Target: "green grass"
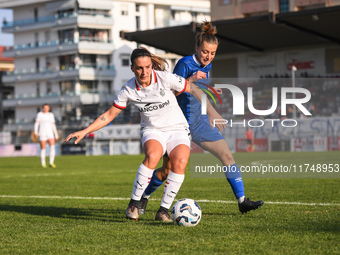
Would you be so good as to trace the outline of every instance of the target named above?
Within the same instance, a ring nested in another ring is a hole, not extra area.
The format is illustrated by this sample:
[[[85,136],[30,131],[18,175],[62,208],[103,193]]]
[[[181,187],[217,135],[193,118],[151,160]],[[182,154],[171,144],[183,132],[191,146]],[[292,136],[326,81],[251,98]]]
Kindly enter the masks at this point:
[[[154,216],[159,206],[163,190],[163,186],[154,193],[145,214],[136,222],[125,219],[125,210],[131,193],[136,171],[144,156],[124,156],[64,156],[56,158],[57,169],[44,169],[40,167],[40,159],[36,157],[24,158],[0,158],[0,254],[163,254],[168,253],[191,254],[309,254],[340,253],[340,179],[298,178],[244,178],[246,195],[266,202],[263,208],[244,215],[240,214],[236,203],[200,202],[203,214],[201,222],[195,227],[187,228],[154,221]],[[196,199],[235,201],[229,184],[224,178],[204,179],[190,178],[189,166],[185,180],[176,198],[188,197]],[[319,163],[340,163],[339,152],[321,153],[238,153],[234,156],[239,165],[249,164],[253,161],[277,160],[279,162],[301,164],[312,162]],[[274,204],[270,202],[332,203],[325,206],[318,205]],[[108,198],[126,198],[126,200],[113,200]]]

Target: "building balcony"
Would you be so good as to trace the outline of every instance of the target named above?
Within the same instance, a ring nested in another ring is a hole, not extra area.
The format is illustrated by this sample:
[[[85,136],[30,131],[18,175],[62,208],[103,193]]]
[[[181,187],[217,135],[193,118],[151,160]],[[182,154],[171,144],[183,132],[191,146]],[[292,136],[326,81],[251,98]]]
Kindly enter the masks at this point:
[[[243,15],[248,15],[253,13],[257,13],[268,12],[269,10],[269,0],[249,0],[241,3],[241,11]]]
[[[77,25],[81,27],[99,28],[110,29],[113,24],[113,19],[112,15],[106,15],[101,13],[89,12],[74,12],[70,13],[68,12],[60,15],[56,14],[56,15],[20,20],[16,20],[12,22],[3,22],[2,32],[13,33],[22,31],[26,31],[48,29],[61,29],[65,27],[70,28],[68,27],[72,26],[76,27]]]
[[[23,69],[20,70],[16,69],[12,72],[5,72],[2,78],[3,83],[27,82],[27,81],[56,80],[72,80],[76,79],[85,80],[113,80],[116,75],[116,71],[114,66],[108,66],[86,65],[76,65],[74,66],[65,66],[44,68],[35,69],[37,68]]]
[[[75,105],[80,104],[86,105],[87,104],[112,103],[116,95],[111,94],[106,91],[102,91],[92,90],[94,91],[64,92],[65,93],[55,92],[46,94],[42,94],[38,95],[35,93],[28,93],[22,94],[10,95],[5,98],[2,103],[3,108],[9,108],[31,106],[40,106],[48,101],[49,105],[53,106],[54,105],[71,104]],[[11,120],[11,123],[20,123],[15,120]],[[26,122],[21,120],[20,122]]]
[[[296,0],[295,2],[297,7],[302,7],[312,5],[316,5],[325,4],[326,2],[326,0]]]
[[[100,38],[82,37],[78,39],[72,39],[58,40],[45,42],[29,43],[17,45],[10,47],[6,47],[3,53],[3,57],[21,57],[41,55],[47,55],[45,54],[56,56],[59,52],[61,56],[64,52],[68,52],[69,55],[71,51],[75,53],[100,54],[104,55],[111,54],[114,50],[113,40],[104,40]]]

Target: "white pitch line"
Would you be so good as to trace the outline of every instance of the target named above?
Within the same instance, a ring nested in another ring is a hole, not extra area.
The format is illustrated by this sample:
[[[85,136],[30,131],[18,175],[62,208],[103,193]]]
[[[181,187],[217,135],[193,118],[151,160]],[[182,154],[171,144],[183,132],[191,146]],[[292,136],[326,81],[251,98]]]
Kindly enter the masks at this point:
[[[12,195],[0,195],[0,198],[28,198],[49,199],[70,199],[91,200],[122,200],[127,201],[125,200],[130,200],[130,198],[110,197],[89,197],[67,196],[34,196]],[[289,205],[295,205],[316,206],[340,206],[340,204],[334,203],[313,203],[291,202],[277,202],[265,201],[265,204]],[[238,202],[234,201],[214,200],[196,200],[196,202],[209,203],[232,203],[234,204]],[[162,199],[151,199],[149,200],[155,201],[159,201]]]

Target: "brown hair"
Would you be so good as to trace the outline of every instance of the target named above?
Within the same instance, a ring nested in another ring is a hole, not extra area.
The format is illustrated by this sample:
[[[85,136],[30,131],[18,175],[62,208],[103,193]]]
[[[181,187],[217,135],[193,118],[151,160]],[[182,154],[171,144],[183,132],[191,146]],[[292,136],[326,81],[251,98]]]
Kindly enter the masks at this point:
[[[198,33],[196,36],[196,46],[199,47],[203,44],[204,41],[208,43],[214,44],[218,44],[219,43],[217,38],[215,35],[217,32],[216,27],[209,22],[205,20],[202,24],[201,27],[202,32]]]
[[[150,52],[145,48],[143,47],[141,47],[134,50],[131,55],[131,62],[133,66],[134,64],[134,59],[135,59],[142,56],[147,56],[151,58],[152,64],[152,69],[161,71],[165,71],[169,65],[167,61],[164,59],[155,55]]]

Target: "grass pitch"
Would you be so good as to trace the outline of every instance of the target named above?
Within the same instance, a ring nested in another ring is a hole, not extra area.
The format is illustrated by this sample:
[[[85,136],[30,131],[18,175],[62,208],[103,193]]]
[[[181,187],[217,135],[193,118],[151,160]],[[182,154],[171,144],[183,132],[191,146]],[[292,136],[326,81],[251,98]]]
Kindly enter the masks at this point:
[[[129,200],[137,168],[143,159],[143,155],[135,156],[62,156],[56,158],[57,169],[42,169],[39,157],[21,158],[0,158],[0,254],[163,254],[168,253],[185,254],[189,253],[202,254],[305,254],[340,253],[340,179],[315,179],[244,178],[246,196],[266,201],[264,207],[244,215],[240,214],[228,182],[224,179],[198,179],[190,178],[189,169],[177,198],[191,198],[197,200],[209,200],[209,202],[199,202],[202,209],[202,220],[196,227],[187,228],[154,221],[163,191],[163,186],[153,194],[146,213],[136,222],[125,219],[125,210]],[[313,160],[318,163],[340,163],[339,152],[314,152],[312,153],[240,153],[234,154],[236,162],[250,164],[250,160],[294,160],[294,164],[304,164]]]

